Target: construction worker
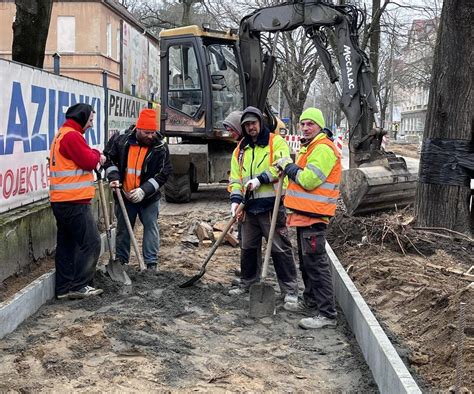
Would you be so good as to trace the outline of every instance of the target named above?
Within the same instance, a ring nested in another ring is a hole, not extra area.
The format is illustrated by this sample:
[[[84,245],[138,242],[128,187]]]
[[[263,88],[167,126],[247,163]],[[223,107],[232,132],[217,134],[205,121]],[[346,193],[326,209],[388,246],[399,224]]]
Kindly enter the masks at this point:
[[[128,216],[133,228],[138,216],[143,225],[143,236],[142,251],[144,261],[148,269],[156,271],[158,266],[158,255],[160,241],[158,219],[159,211],[160,189],[166,182],[172,171],[168,147],[158,130],[157,117],[155,109],[143,109],[140,113],[136,125],[132,125],[124,134],[114,134],[107,144],[104,152],[107,158],[104,168],[111,188],[118,188],[123,185],[122,192]],[[123,213],[120,208],[119,204],[116,204],[117,229],[116,242],[116,259],[123,264],[128,264],[130,255],[130,238]]]
[[[92,149],[87,145],[84,134],[88,128],[93,127],[94,113],[92,106],[80,103],[69,107],[65,116],[66,120],[55,136],[51,146],[49,163],[50,173],[50,202],[57,226],[57,243],[55,257],[56,276],[55,291],[57,299],[76,299],[101,294],[104,290],[92,287],[93,279],[101,248],[100,237],[96,223],[93,217],[90,203],[95,194],[93,170],[99,165],[104,163],[106,157],[98,150]]]
[[[259,280],[259,271],[258,266],[259,252],[262,236],[268,238],[271,221],[271,214],[274,206],[278,172],[271,164],[276,160],[282,158],[289,158],[290,152],[288,146],[282,137],[270,133],[269,129],[264,125],[261,111],[254,107],[249,106],[244,111],[241,117],[243,137],[232,156],[229,185],[231,204],[231,214],[235,216],[237,208],[242,201],[246,190],[251,191],[251,196],[246,205],[245,213],[242,219],[241,236],[241,278],[239,287],[230,290],[229,295],[238,295],[248,292],[251,285]],[[296,269],[290,240],[285,222],[286,218],[283,205],[281,205],[278,215],[277,226],[274,237],[271,254],[281,292],[286,303],[297,302],[298,287]]]
[[[224,119],[223,124],[224,128],[232,135],[230,135],[234,140],[239,141],[242,137],[242,126],[241,128],[240,120],[242,115],[242,111],[233,111]]]
[[[331,272],[328,258],[325,247],[326,240],[325,235],[330,218],[335,215],[341,177],[341,157],[336,147],[324,131],[325,123],[322,112],[315,108],[308,108],[300,115],[300,128],[302,132],[301,147],[295,163],[286,158],[280,159],[275,162],[275,166],[284,172],[289,178],[289,184],[286,193],[284,204],[289,211],[287,224],[296,228],[300,268],[305,287],[302,300],[297,303],[284,303],[284,309],[296,312],[310,312],[318,309],[319,313],[313,317],[299,320],[299,326],[306,329],[317,329],[325,327],[335,327],[337,323]]]

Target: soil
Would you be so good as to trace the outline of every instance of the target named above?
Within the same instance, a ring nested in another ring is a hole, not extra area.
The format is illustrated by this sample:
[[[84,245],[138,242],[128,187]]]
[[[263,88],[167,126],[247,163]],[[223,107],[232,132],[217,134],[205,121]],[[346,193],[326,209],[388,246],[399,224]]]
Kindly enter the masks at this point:
[[[159,272],[139,272],[137,263],[133,257],[128,271],[133,283],[130,289],[112,281],[99,270],[96,279],[96,285],[104,289],[104,294],[98,297],[74,301],[52,301],[0,342],[0,391],[135,391],[240,391],[261,392],[265,391],[298,392],[378,392],[372,376],[341,313],[338,319],[338,328],[313,332],[296,328],[301,315],[283,311],[281,297],[277,301],[277,313],[273,316],[255,320],[248,316],[248,296],[232,297],[227,294],[239,263],[239,249],[226,244],[217,249],[203,278],[194,286],[182,290],[177,286],[197,273],[210,249],[202,245],[194,246],[190,233],[197,223],[204,221],[212,224],[230,219],[226,187],[214,187],[196,194],[199,202],[179,206],[162,204],[160,217],[161,259]],[[140,244],[142,231],[139,226],[135,231]],[[270,278],[275,278],[271,269]]]
[[[418,151],[418,144],[401,144],[394,142],[390,142],[386,148],[386,150],[402,156],[414,158],[419,158],[420,156],[419,152]]]
[[[338,329],[309,332],[295,328],[300,315],[284,312],[279,299],[275,316],[258,320],[248,318],[248,297],[230,298],[227,293],[239,263],[239,250],[226,244],[218,248],[207,268],[206,274],[193,288],[179,289],[177,285],[197,273],[209,250],[204,245],[192,246],[192,230],[201,220],[211,223],[228,220],[228,203],[224,187],[213,187],[192,195],[198,199],[191,204],[175,205],[164,203],[161,208],[161,261],[159,273],[139,272],[134,257],[129,272],[133,282],[133,289],[126,289],[98,272],[97,284],[106,291],[100,298],[78,301],[52,301],[0,343],[0,390],[31,391],[51,390],[138,391],[164,390],[171,391],[339,391],[376,392],[377,388],[341,314]],[[341,206],[331,225],[327,239],[423,391],[446,391],[455,384],[457,364],[462,387],[474,391],[474,315],[472,303],[474,293],[473,276],[465,273],[474,265],[474,241],[464,235],[440,229],[419,230],[413,227],[413,212],[409,209],[368,217],[348,217]],[[465,302],[462,358],[458,358],[461,302]],[[142,230],[138,227],[136,232],[140,243]]]

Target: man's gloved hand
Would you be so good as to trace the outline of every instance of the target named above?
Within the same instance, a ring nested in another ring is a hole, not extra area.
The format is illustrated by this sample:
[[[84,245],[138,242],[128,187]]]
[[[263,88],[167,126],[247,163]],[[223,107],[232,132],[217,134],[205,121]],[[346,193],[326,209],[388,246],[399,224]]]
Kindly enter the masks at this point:
[[[237,209],[240,204],[235,202],[231,204],[231,216],[234,217],[235,217]]]
[[[284,171],[287,165],[293,163],[293,162],[290,157],[285,157],[281,158],[272,163],[273,166],[279,171]]]
[[[141,188],[137,188],[132,190],[131,190],[128,197],[130,201],[134,203],[138,203],[142,201],[143,200],[145,196],[145,192]]]
[[[119,180],[115,180],[110,182],[109,183],[110,188],[119,188],[120,186],[120,182]]]
[[[250,180],[245,184],[245,188],[251,191],[256,190],[260,187],[261,183],[260,182],[257,178],[254,178]]]

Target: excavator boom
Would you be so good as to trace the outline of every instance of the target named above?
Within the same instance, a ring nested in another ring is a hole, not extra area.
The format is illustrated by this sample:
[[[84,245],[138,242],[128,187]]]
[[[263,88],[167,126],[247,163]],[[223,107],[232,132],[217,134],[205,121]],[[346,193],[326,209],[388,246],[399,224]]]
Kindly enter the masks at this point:
[[[262,32],[279,32],[290,31],[300,27],[304,28],[307,36],[312,39],[322,63],[332,83],[336,84],[340,95],[340,106],[347,119],[350,131],[349,135],[350,169],[344,171],[341,192],[349,214],[368,213],[375,211],[408,204],[413,201],[417,178],[417,168],[408,168],[404,159],[384,151],[380,146],[384,132],[374,127],[374,115],[377,111],[375,96],[372,87],[372,79],[368,57],[360,48],[358,42],[358,16],[362,13],[354,5],[337,6],[324,1],[312,0],[293,0],[278,5],[260,9],[242,19],[239,34],[239,43],[245,78],[248,105],[261,106],[265,102],[273,75],[274,55],[265,58],[261,50],[260,36]],[[328,28],[334,33],[336,49],[335,54],[339,64],[340,76],[336,71],[331,59],[331,55],[325,45],[325,32]]]

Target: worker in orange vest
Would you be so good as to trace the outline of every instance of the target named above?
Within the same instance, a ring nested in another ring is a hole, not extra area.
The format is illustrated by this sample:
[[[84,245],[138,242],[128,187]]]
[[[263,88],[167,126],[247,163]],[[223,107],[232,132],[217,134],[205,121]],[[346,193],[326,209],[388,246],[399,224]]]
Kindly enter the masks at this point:
[[[326,240],[325,235],[330,218],[335,215],[342,169],[341,164],[341,156],[335,145],[324,131],[325,121],[322,112],[315,108],[308,108],[300,115],[300,128],[302,132],[301,147],[295,163],[286,157],[276,161],[274,165],[285,173],[289,179],[289,184],[286,193],[284,204],[288,211],[287,225],[296,227],[300,269],[305,287],[302,300],[296,303],[284,303],[284,309],[295,312],[309,312],[318,310],[314,317],[301,319],[298,326],[307,329],[317,329],[325,327],[335,327],[337,323],[333,287],[329,260],[325,247]]]
[[[103,289],[94,288],[92,283],[101,248],[100,236],[91,209],[91,200],[95,195],[94,179],[93,170],[105,162],[105,157],[99,150],[90,148],[87,144],[83,134],[93,125],[94,115],[93,107],[87,104],[79,103],[68,108],[65,116],[66,120],[54,138],[51,146],[49,167],[50,171],[50,200],[57,227],[57,242],[55,258],[56,274],[55,291],[57,299],[76,299],[101,294]]]
[[[158,220],[161,189],[166,182],[172,171],[168,147],[162,136],[158,131],[157,114],[154,109],[143,109],[140,113],[136,125],[132,125],[124,134],[114,134],[107,144],[104,152],[107,158],[104,166],[110,187],[115,188],[121,187],[128,216],[133,227],[138,216],[144,227],[142,244],[143,260],[149,270],[156,271],[158,267],[158,257],[160,240]],[[119,205],[116,204],[117,229],[116,244],[116,259],[123,264],[129,264],[130,248],[130,236],[127,230],[125,219]]]

